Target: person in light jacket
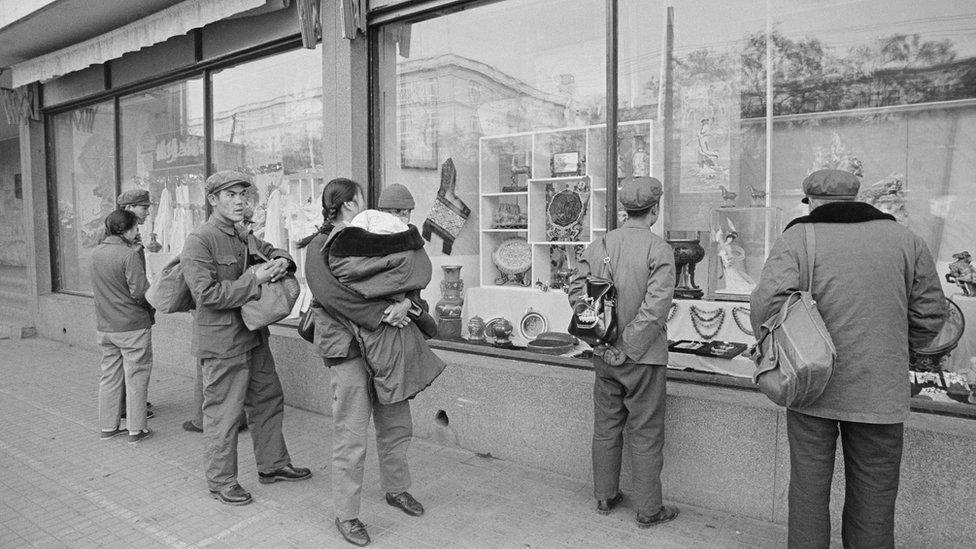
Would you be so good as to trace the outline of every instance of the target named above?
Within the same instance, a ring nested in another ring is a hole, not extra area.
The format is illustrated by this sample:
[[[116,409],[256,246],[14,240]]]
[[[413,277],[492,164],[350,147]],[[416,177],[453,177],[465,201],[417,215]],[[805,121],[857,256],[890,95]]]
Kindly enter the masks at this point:
[[[762,324],[779,312],[787,297],[807,283],[807,266],[804,230],[815,232],[815,251],[812,294],[837,350],[834,371],[821,397],[807,407],[787,409],[787,432],[790,448],[791,475],[789,489],[788,544],[790,548],[828,548],[831,534],[829,503],[837,435],[843,440],[846,484],[841,536],[845,547],[894,548],[894,514],[903,444],[903,425],[909,414],[909,349],[924,346],[936,336],[944,323],[946,304],[933,260],[924,241],[886,213],[856,199],[860,182],[854,174],[839,170],[818,170],[803,180],[804,201],[810,205],[810,215],[794,219],[774,244],[751,298],[751,324],[758,338],[762,332]]]
[[[138,232],[138,216],[130,211],[116,210],[109,214],[104,221],[107,236],[93,251],[91,264],[94,301],[96,313],[98,342],[102,350],[101,376],[99,386],[99,419],[102,439],[108,439],[127,432],[120,425],[123,409],[121,397],[125,386],[130,397],[125,405],[129,443],[137,443],[152,435],[152,431],[146,428],[147,410],[146,396],[153,361],[151,327],[154,322],[153,309],[146,300],[145,294],[149,286],[140,248],[135,245]]]
[[[675,280],[674,249],[664,240],[650,230],[658,218],[663,184],[652,176],[625,179],[617,198],[627,212],[629,220],[586,248],[580,263],[580,268],[570,285],[569,300],[575,311],[586,296],[586,276],[590,274],[612,278],[616,291],[618,338],[611,345],[594,350],[594,425],[592,453],[596,509],[599,514],[609,514],[623,499],[619,486],[624,430],[626,426],[633,458],[633,504],[637,526],[644,528],[670,521],[678,515],[678,508],[663,505],[661,479],[665,426],[667,345],[666,318],[672,302]]]

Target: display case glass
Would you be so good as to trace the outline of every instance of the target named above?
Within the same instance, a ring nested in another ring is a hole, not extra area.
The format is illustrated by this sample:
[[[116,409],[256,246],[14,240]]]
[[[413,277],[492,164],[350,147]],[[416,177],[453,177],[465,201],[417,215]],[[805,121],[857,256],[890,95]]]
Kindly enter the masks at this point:
[[[782,231],[782,212],[779,208],[767,207],[725,207],[712,210],[707,246],[709,271],[706,296],[710,299],[749,301],[750,295],[760,277],[763,265],[773,243]]]

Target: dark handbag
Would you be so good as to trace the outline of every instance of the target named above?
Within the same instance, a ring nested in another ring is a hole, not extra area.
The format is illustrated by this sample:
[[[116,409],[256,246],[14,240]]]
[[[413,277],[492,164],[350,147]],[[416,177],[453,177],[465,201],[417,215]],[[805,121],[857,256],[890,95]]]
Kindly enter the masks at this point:
[[[617,321],[615,313],[616,305],[616,292],[610,271],[610,258],[606,255],[603,260],[603,264],[608,276],[604,277],[592,275],[586,275],[586,294],[582,301],[574,308],[569,327],[568,332],[594,347],[612,343],[617,339]]]
[[[311,343],[314,343],[314,335],[315,329],[314,314],[311,305],[301,311],[298,324],[296,328],[299,335],[305,340]]]

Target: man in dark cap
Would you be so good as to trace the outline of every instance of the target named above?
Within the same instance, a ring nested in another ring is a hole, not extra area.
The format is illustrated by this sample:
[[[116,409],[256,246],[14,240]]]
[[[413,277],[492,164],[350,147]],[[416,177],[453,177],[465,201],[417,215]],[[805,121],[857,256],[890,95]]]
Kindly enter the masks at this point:
[[[191,351],[199,361],[203,379],[203,429],[208,487],[213,497],[228,505],[243,505],[251,502],[251,495],[239,485],[237,477],[238,420],[243,409],[247,414],[261,483],[304,480],[311,477],[310,469],[293,467],[282,433],[283,393],[268,342],[268,328],[250,332],[242,321],[240,307],[261,295],[261,284],[276,281],[296,267],[288,253],[254,237],[249,240],[270,260],[248,270],[249,246],[237,226],[243,219],[247,202],[245,193],[251,182],[245,175],[231,171],[220,171],[207,178],[204,190],[212,213],[208,221],[188,235],[181,256],[184,276],[196,303]]]
[[[668,359],[666,318],[672,302],[675,279],[674,249],[650,229],[658,219],[663,187],[660,181],[651,177],[626,178],[618,193],[618,200],[628,214],[627,221],[587,247],[580,262],[580,268],[570,287],[569,300],[574,309],[581,305],[586,294],[586,275],[612,278],[616,292],[617,340],[611,344],[594,350],[594,428],[592,450],[595,495],[598,514],[608,514],[624,499],[619,487],[623,432],[626,425],[632,452],[633,500],[637,526],[645,528],[672,520],[678,515],[678,508],[663,505],[660,475],[663,464],[666,366]]]
[[[894,515],[903,445],[903,424],[909,414],[908,366],[910,349],[924,346],[937,335],[944,322],[946,303],[932,257],[923,240],[885,213],[856,199],[860,182],[853,173],[831,169],[812,172],[803,182],[804,202],[810,204],[810,215],[794,219],[774,244],[751,298],[751,323],[757,337],[761,337],[764,323],[779,311],[791,293],[808,288],[807,232],[813,231],[815,255],[811,291],[836,349],[834,371],[822,395],[810,405],[786,410],[791,469],[788,502],[788,545],[792,548],[829,546],[831,537],[829,505],[838,432],[843,441],[846,487],[841,531],[844,547],[894,547]]]
[[[144,225],[149,214],[152,203],[149,191],[142,189],[130,189],[117,196],[116,202],[118,210],[131,212],[136,216],[138,225]],[[128,245],[138,252],[138,256],[142,262],[144,272],[146,263],[145,256],[145,249],[142,239],[141,232],[137,229],[135,236]],[[127,392],[123,384],[121,394],[121,402],[120,407],[123,412],[121,417],[127,420]],[[151,402],[146,402],[147,418],[155,417]]]

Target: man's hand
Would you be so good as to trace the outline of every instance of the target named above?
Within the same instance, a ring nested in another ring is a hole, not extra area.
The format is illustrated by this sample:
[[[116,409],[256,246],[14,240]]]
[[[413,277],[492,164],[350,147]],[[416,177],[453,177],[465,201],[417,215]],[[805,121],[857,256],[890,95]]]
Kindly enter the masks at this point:
[[[267,263],[271,265],[274,270],[274,274],[271,279],[272,283],[279,280],[288,274],[288,268],[290,264],[289,260],[284,258],[277,258]]]
[[[260,285],[273,280],[273,277],[278,274],[278,270],[275,267],[272,262],[268,262],[257,265],[254,269],[254,272],[258,286]]]
[[[601,357],[604,362],[611,366],[620,366],[626,361],[627,355],[620,349],[612,345],[602,345],[593,350],[595,356]]]
[[[383,322],[399,328],[405,327],[410,321],[408,313],[412,303],[408,298],[389,306],[384,312]]]

